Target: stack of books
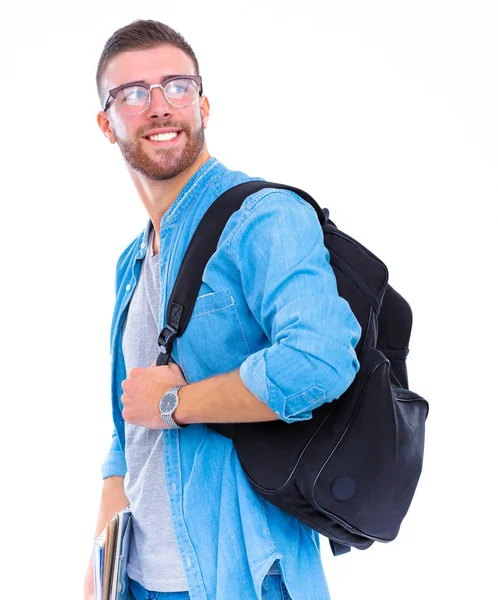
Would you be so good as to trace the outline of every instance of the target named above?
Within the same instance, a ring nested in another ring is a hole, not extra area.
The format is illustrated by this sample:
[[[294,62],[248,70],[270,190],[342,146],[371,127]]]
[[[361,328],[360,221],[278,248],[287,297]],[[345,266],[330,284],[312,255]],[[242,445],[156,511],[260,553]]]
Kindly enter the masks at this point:
[[[130,508],[129,506],[115,515],[95,541],[93,547],[94,580],[95,588],[95,600],[127,600],[128,580],[126,572],[129,546],[132,524]]]

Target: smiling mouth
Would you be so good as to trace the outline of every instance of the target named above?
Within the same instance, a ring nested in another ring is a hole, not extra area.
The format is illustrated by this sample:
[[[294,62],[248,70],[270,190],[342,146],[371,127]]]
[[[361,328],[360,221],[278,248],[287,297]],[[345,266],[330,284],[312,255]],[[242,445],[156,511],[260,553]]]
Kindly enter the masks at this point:
[[[145,136],[145,139],[155,142],[170,142],[176,139],[181,132],[167,132],[169,133],[154,134],[149,136]]]

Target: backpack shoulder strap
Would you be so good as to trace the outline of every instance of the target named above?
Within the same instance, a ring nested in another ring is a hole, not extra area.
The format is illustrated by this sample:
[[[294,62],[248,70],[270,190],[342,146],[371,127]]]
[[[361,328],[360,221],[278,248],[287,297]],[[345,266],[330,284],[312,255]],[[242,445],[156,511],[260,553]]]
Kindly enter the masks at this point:
[[[189,322],[202,281],[202,276],[207,263],[215,251],[222,232],[231,215],[239,209],[246,198],[262,189],[269,188],[283,189],[293,191],[313,206],[322,225],[326,222],[327,216],[312,197],[301,189],[272,182],[262,181],[249,181],[230,188],[218,197],[208,209],[201,220],[188,246],[169,300],[166,313],[166,326],[159,335],[158,341],[161,351],[157,360],[157,365],[169,364],[174,338],[182,336]]]

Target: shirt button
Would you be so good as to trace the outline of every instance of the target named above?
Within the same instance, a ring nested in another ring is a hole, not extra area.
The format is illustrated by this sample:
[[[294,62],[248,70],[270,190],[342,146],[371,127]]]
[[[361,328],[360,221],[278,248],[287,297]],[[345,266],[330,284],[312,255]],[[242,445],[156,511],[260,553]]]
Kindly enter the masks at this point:
[[[177,488],[177,484],[175,483],[173,483],[171,487],[172,487],[172,491],[175,495],[176,494]]]
[[[145,248],[145,244],[146,243],[142,242],[140,247],[142,248],[140,249],[144,249]]]
[[[131,287],[130,284],[126,285],[126,291],[128,291],[132,288]]]

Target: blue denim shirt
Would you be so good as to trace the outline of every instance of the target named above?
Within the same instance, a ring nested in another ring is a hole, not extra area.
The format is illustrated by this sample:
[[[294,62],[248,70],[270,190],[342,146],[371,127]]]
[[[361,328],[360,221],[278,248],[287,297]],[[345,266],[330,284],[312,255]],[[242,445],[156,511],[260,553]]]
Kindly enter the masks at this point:
[[[362,330],[345,300],[338,296],[336,282],[315,210],[292,192],[266,189],[249,196],[227,223],[215,252],[205,268],[201,289],[189,324],[183,336],[175,341],[172,355],[189,383],[238,369],[246,387],[287,423],[311,418],[313,409],[340,396],[352,382],[359,366],[354,349]],[[276,559],[292,600],[330,600],[321,558],[318,533],[262,498],[249,484],[231,442],[204,424],[192,424],[185,430],[164,430],[164,465],[175,533],[192,600],[215,600],[233,598],[240,600],[262,600],[261,583]],[[240,172],[231,171],[211,157],[191,178],[161,220],[160,237],[160,271],[161,275],[160,326],[164,327],[166,306],[187,246],[205,211],[223,191],[252,178]],[[124,422],[122,418],[121,383],[126,377],[122,348],[122,328],[127,307],[137,282],[151,222],[120,257],[116,275],[116,302],[111,331],[113,432],[111,448],[102,467],[103,477],[126,474]]]

